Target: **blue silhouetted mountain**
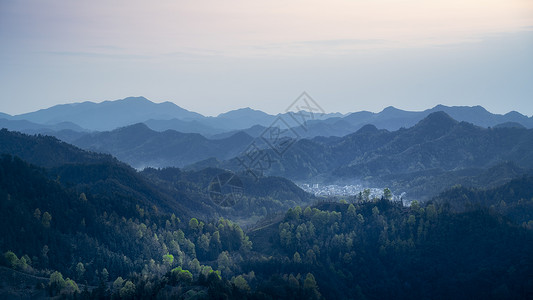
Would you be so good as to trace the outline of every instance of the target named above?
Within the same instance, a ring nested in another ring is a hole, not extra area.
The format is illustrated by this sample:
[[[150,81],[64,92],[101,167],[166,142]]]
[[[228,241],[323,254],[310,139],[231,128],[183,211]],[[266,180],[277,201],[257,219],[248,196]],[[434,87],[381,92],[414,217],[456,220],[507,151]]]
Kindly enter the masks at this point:
[[[202,118],[201,114],[194,113],[182,108],[171,102],[154,103],[143,97],[131,97],[120,100],[112,101],[105,101],[100,103],[88,102],[58,105],[45,109],[34,112],[14,116],[13,119],[26,120],[42,124],[52,124],[66,121],[75,123],[82,127],[92,130],[108,130],[123,126],[145,121],[151,119],[171,119],[175,118],[183,120],[191,120]]]
[[[255,125],[259,125],[268,126],[273,120],[273,116],[263,112],[259,110],[255,110],[248,107],[239,109],[220,114],[215,118],[213,118],[217,121],[213,123],[219,124],[221,121],[231,123],[228,127],[235,128],[246,128],[251,127]]]
[[[199,133],[207,137],[216,136],[227,136],[242,130],[255,137],[253,128],[257,125],[265,127],[271,126],[276,120],[280,119],[294,129],[302,137],[310,138],[318,136],[343,136],[356,131],[366,124],[372,124],[381,129],[386,129],[390,131],[411,127],[430,114],[437,111],[444,111],[457,121],[465,121],[481,127],[492,127],[499,124],[510,122],[518,123],[527,128],[533,128],[533,119],[514,111],[508,113],[504,115],[490,113],[481,106],[456,106],[450,107],[441,105],[422,111],[406,111],[390,106],[378,113],[362,111],[344,115],[338,113],[322,114],[314,114],[303,122],[293,113],[284,113],[273,115],[246,107],[226,112],[214,117],[205,117],[200,114],[186,110],[170,102],[154,103],[143,97],[131,97],[120,100],[112,101],[106,101],[99,103],[87,102],[59,105],[33,112],[14,116],[2,115],[6,119],[30,121],[37,124],[44,124],[42,129],[32,131],[37,132],[55,134],[44,126],[65,122],[72,122],[90,131],[106,131],[142,122],[158,132],[170,129],[186,133]]]
[[[233,135],[239,132],[243,132],[253,137],[257,137],[267,130],[267,127],[260,125],[255,125],[251,127],[246,129],[229,131],[218,134],[217,134],[210,136],[210,138],[215,139],[220,139],[228,137]]]
[[[492,114],[480,106],[468,107],[450,107],[439,105],[434,108],[418,112],[400,110],[391,106],[378,113],[374,113],[366,111],[356,112],[343,117],[335,116],[318,120],[309,120],[303,125],[295,126],[294,130],[298,133],[300,137],[311,138],[319,136],[334,136],[341,137],[347,135],[356,131],[365,125],[370,124],[374,125],[378,128],[393,131],[403,128],[408,128],[413,126],[432,113],[440,111],[444,112],[451,116],[454,120],[468,122],[481,127],[490,127],[498,124],[510,122],[520,124],[527,128],[533,128],[533,119],[516,112],[511,112],[504,115]],[[249,128],[244,130],[253,137],[256,137],[262,132],[254,131]],[[280,116],[285,120],[294,121],[286,114]],[[220,134],[216,136],[222,136],[225,134]]]
[[[30,121],[24,120],[14,120],[10,119],[0,118],[0,128],[5,128],[12,131],[17,131],[31,134],[38,133],[53,133],[64,130],[69,130],[79,132],[86,132],[87,130],[83,128],[72,122],[62,122],[54,124],[38,124]]]
[[[245,149],[252,141],[252,137],[243,132],[239,132],[227,138],[211,140],[197,133],[183,133],[172,130],[160,132],[152,130],[142,123],[138,123],[111,131],[87,134],[72,143],[87,150],[109,153],[136,168],[153,167],[179,167],[212,157],[220,159],[228,159],[237,155]]]
[[[504,162],[512,162],[525,169],[533,168],[533,129],[507,128],[483,128],[469,123],[456,121],[444,112],[433,112],[410,128],[393,131],[378,128],[374,125],[366,125],[355,132],[341,138],[335,137],[325,137],[297,140],[281,157],[266,147],[265,151],[275,158],[275,162],[266,170],[266,174],[286,177],[299,181],[316,180],[335,182],[358,182],[365,181],[391,186],[395,185],[398,189],[411,190],[417,185],[408,178],[418,178],[421,183],[425,178],[433,178],[437,175],[454,171],[476,169],[474,173],[478,174],[483,170]],[[241,167],[235,159],[228,161],[210,161],[219,167],[237,169]],[[209,162],[203,161],[196,165],[205,167]],[[401,178],[403,184],[396,184]]]
[[[471,107],[465,106],[454,106],[450,107],[442,105],[438,105],[433,108],[418,112],[408,111],[401,110],[393,107],[388,107],[379,113],[363,112],[355,112],[343,118],[353,126],[360,127],[366,124],[374,124],[376,127],[389,130],[396,130],[403,127],[407,128],[411,127],[432,113],[440,111],[444,112],[459,122],[463,121],[471,123],[478,126],[485,127],[495,126],[495,125],[506,122],[516,122],[521,124],[528,128],[533,128],[533,118],[525,116],[517,112],[511,112],[504,115],[490,113],[481,106],[475,106]]]
[[[407,173],[417,171],[432,169],[450,170],[471,167],[478,167],[485,168],[503,161],[513,161],[526,168],[532,168],[533,164],[530,160],[533,156],[533,150],[528,150],[528,146],[533,146],[533,130],[528,130],[512,128],[488,129],[480,127],[464,122],[457,122],[444,112],[434,112],[410,128],[391,132],[384,132],[374,135],[372,139],[381,141],[380,143],[362,153],[362,157],[353,157],[350,161],[346,161],[333,172],[339,176],[362,176]],[[355,143],[364,142],[360,137],[360,132],[348,137]],[[342,156],[342,151],[337,154]]]
[[[3,129],[0,132],[0,154],[6,154],[15,155],[30,163],[45,167],[54,167],[66,164],[74,164],[104,162],[119,162],[110,155],[86,151],[74,146],[61,141],[54,137],[50,136],[40,135],[32,136]]]
[[[17,157],[40,168],[43,174],[69,188],[75,187],[73,191],[84,191],[108,203],[102,204],[102,209],[109,208],[108,214],[123,206],[130,213],[136,213],[135,203],[151,210],[154,205],[169,214],[174,213],[180,216],[189,216],[193,212],[195,216],[209,218],[232,215],[244,220],[254,215],[286,210],[296,203],[302,205],[311,200],[310,196],[285,178],[264,178],[259,181],[255,181],[245,174],[239,174],[240,178],[247,187],[243,197],[253,197],[262,204],[249,209],[238,205],[233,209],[223,209],[211,202],[205,192],[211,180],[219,174],[227,171],[213,168],[196,171],[182,171],[176,168],[152,169],[138,172],[127,164],[108,154],[97,153],[84,150],[49,136],[29,135],[2,129],[0,133],[0,159],[9,154],[5,161],[12,161],[11,155]],[[197,134],[183,134],[169,131],[162,133],[153,132],[143,124],[136,124],[113,132],[99,134],[119,138],[133,134],[139,135],[138,139],[124,146],[135,147],[136,143],[144,138],[159,139],[150,136],[154,133],[163,138],[182,135],[183,144],[191,143],[193,152],[195,143],[209,141]],[[237,134],[229,138],[212,144],[213,146],[229,147],[250,138],[244,134]],[[0,180],[6,182],[12,179],[23,187],[24,179],[0,172]]]
[[[170,120],[158,120],[152,119],[142,122],[152,129],[157,131],[174,130],[185,133],[197,133],[201,134],[205,136],[209,136],[220,133],[224,133],[227,131],[224,129],[210,126],[199,120],[186,121],[174,118]]]

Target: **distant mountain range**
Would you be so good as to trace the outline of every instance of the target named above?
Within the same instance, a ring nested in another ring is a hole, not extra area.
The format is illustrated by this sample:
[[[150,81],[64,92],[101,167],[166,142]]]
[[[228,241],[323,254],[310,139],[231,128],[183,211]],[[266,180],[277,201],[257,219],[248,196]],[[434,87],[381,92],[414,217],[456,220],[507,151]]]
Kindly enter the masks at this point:
[[[321,137],[297,140],[281,157],[268,147],[263,150],[273,158],[273,163],[265,170],[265,174],[285,177],[299,182],[344,183],[362,183],[394,187],[397,192],[415,192],[418,197],[429,197],[451,185],[463,182],[474,182],[478,179],[465,179],[470,176],[480,176],[490,168],[501,165],[504,171],[506,163],[511,162],[523,169],[528,170],[533,168],[533,129],[511,127],[493,128],[484,128],[465,122],[458,122],[444,112],[433,112],[413,127],[390,131],[377,128],[373,125],[366,125],[354,133],[341,137]],[[222,161],[211,159],[188,166],[191,170],[210,166],[238,170],[243,168],[236,159]],[[524,171],[510,171],[509,176],[514,176]],[[420,190],[418,186],[425,186],[425,190]]]
[[[513,161],[523,167],[533,168],[533,130],[513,127],[493,128],[487,129],[465,122],[458,122],[442,111],[432,113],[410,128],[393,131],[378,128],[374,125],[365,125],[357,131],[341,138],[335,137],[318,137],[311,139],[300,139],[279,158],[279,164],[274,164],[269,173],[298,180],[309,178],[329,172],[333,176],[341,178],[358,178],[415,172],[433,169],[452,170],[470,167],[488,167],[504,161]],[[238,168],[234,160],[220,163],[222,167]],[[272,157],[280,157],[268,148],[264,151],[271,152]]]
[[[365,125],[371,124],[380,129],[394,130],[411,127],[433,112],[444,111],[456,120],[468,122],[481,127],[505,126],[511,124],[533,129],[533,119],[514,111],[503,115],[490,113],[481,106],[468,107],[464,106],[449,107],[441,105],[419,112],[405,111],[390,106],[378,113],[363,111],[344,115],[337,113],[320,115],[315,113],[303,127],[287,113],[272,115],[249,108],[233,110],[214,117],[208,117],[186,110],[171,102],[155,103],[143,97],[131,97],[120,100],[106,101],[99,103],[87,102],[57,105],[49,108],[14,116],[0,113],[0,127],[30,133],[42,133],[55,135],[61,138],[65,133],[58,133],[64,129],[77,132],[94,131],[108,131],[138,123],[144,123],[152,129],[157,131],[174,130],[185,133],[198,133],[208,137],[221,138],[230,136],[239,131],[244,131],[253,137],[258,136],[278,118],[282,119],[297,131],[301,137],[332,136],[340,137],[356,131]],[[72,136],[72,132],[65,136]]]
[[[197,133],[183,133],[173,130],[167,130],[162,132],[154,131],[141,122],[130,126],[124,127],[108,132],[102,132],[83,135],[71,143],[84,149],[111,154],[134,167],[140,169],[147,167],[181,167],[195,162],[213,157],[223,160],[237,156],[254,139],[243,132],[238,132],[229,137],[220,139],[208,139]]]
[[[184,120],[194,120],[202,117],[201,115],[184,109],[170,102],[158,103],[154,103],[143,97],[130,97],[121,100],[111,101],[106,101],[99,103],[88,102],[57,105],[49,108],[14,116],[10,119],[17,120],[26,120],[41,124],[54,124],[62,122],[73,122],[84,128],[97,131],[113,129],[118,127],[152,119],[169,119],[176,118]]]
[[[507,123],[490,128],[486,128],[455,120],[445,112],[439,111],[430,114],[411,127],[390,131],[370,124],[342,137],[317,137],[296,139],[291,147],[280,157],[258,138],[255,143],[274,158],[274,163],[266,170],[265,175],[281,176],[300,182],[341,183],[364,183],[368,185],[393,187],[396,192],[407,192],[420,198],[430,197],[450,186],[463,182],[469,182],[476,186],[483,186],[502,183],[502,179],[511,179],[533,168],[533,129],[527,129],[515,123]],[[105,132],[86,133],[72,137],[71,143],[84,149],[110,154],[138,169],[149,167],[184,167],[188,170],[201,170],[210,167],[243,171],[235,158],[243,154],[247,146],[266,128],[258,125],[247,130],[237,131],[208,138],[196,133],[184,133],[173,130],[159,132],[151,129],[145,124],[140,123]],[[503,175],[493,179],[486,174],[490,168],[494,168],[492,172],[499,172]],[[61,134],[72,132],[63,130]]]

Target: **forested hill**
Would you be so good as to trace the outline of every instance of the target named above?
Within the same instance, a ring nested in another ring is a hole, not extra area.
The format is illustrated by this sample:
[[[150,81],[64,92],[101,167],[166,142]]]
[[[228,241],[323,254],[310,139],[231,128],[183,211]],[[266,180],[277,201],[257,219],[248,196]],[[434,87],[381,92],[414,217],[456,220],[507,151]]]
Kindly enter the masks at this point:
[[[525,176],[517,178],[499,187],[488,189],[472,188],[464,187],[459,185],[440,194],[434,200],[444,205],[448,205],[452,210],[459,212],[470,211],[482,208],[489,208],[502,214],[508,217],[518,224],[522,224],[533,229],[533,176]]]
[[[8,129],[0,129],[0,154],[5,153],[15,155],[33,164],[45,167],[54,167],[69,163],[86,163],[103,162],[118,163],[118,161],[110,155],[97,153],[83,150],[59,140],[54,137],[43,135],[29,135],[7,130]]]
[[[414,201],[409,208],[384,198],[352,203],[340,202],[324,202],[310,207],[308,195],[283,178],[263,178],[258,181],[243,177],[243,185],[250,186],[241,206],[241,212],[262,215],[255,207],[263,207],[272,215],[247,233],[228,218],[198,219],[194,205],[200,203],[202,187],[221,170],[184,171],[175,168],[147,169],[140,173],[120,163],[110,163],[105,160],[88,163],[70,163],[46,169],[34,166],[14,156],[2,155],[0,163],[0,263],[12,269],[49,278],[45,285],[35,287],[52,296],[59,295],[66,298],[105,299],[173,298],[196,299],[401,299],[424,298],[444,299],[501,298],[526,299],[533,291],[530,276],[533,272],[533,239],[531,213],[531,177],[525,177],[489,191],[455,189],[441,196],[451,202],[477,203],[465,209],[438,200],[421,205]],[[276,216],[274,208],[293,206],[284,216]],[[0,286],[0,298],[6,295]],[[81,284],[91,286],[85,291]],[[40,138],[25,136],[29,140]]]
[[[109,155],[86,151],[48,136],[24,134],[3,130],[0,133],[0,152],[19,157],[35,165],[45,167],[47,176],[59,182],[64,186],[81,192],[98,194],[109,199],[133,199],[147,203],[148,208],[154,205],[160,209],[185,215],[206,218],[231,217],[246,223],[251,223],[268,214],[283,211],[295,205],[302,205],[314,201],[312,197],[304,192],[287,179],[265,177],[257,182],[242,172],[238,176],[243,183],[243,194],[237,206],[229,208],[220,208],[210,199],[207,189],[210,183],[216,176],[226,171],[212,168],[204,170],[184,172],[176,168],[168,168],[164,170],[148,169],[143,172],[138,172],[133,168]],[[173,173],[172,177],[168,177],[168,172]]]
[[[303,179],[320,174],[329,173],[336,178],[363,178],[367,176],[379,176],[391,174],[401,174],[432,169],[453,170],[471,167],[486,168],[503,161],[512,161],[525,168],[533,168],[533,130],[514,128],[500,128],[488,129],[475,126],[469,123],[455,121],[442,111],[431,114],[413,127],[392,132],[378,129],[371,125],[366,126],[354,133],[341,138],[302,140],[295,143],[272,169],[270,173],[296,179]]]
[[[158,132],[149,128],[144,124],[140,123],[110,131],[85,135],[71,142],[84,149],[101,152],[109,153],[136,168],[153,167],[180,167],[194,162],[212,157],[220,159],[228,159],[237,155],[244,150],[247,145],[251,143],[252,137],[243,132],[238,132],[231,136],[220,139],[208,139],[197,133],[183,133],[173,130],[167,130],[163,132]]]
[[[533,228],[515,225],[504,217],[487,209],[477,209],[462,213],[456,213],[443,206],[433,203],[421,205],[415,202],[411,207],[404,207],[396,203],[382,199],[363,203],[323,203],[314,207],[292,209],[286,214],[284,219],[270,226],[263,226],[249,233],[252,241],[273,256],[273,261],[258,261],[250,266],[258,277],[268,274],[281,274],[289,285],[297,286],[300,274],[312,273],[318,284],[318,291],[328,299],[528,299],[533,292],[531,277],[533,273],[533,260],[530,254],[533,250]],[[269,286],[283,298],[284,293],[274,285]]]
[[[9,154],[1,154],[0,166],[0,264],[33,275],[51,277],[46,289],[50,295],[72,295],[83,290],[76,283],[98,286],[89,297],[128,297],[135,294],[150,298],[153,291],[148,286],[172,270],[171,280],[201,281],[190,287],[190,294],[205,295],[218,287],[235,289],[234,284],[241,286],[243,278],[253,278],[253,272],[247,275],[240,273],[240,262],[250,255],[251,243],[238,225],[224,218],[211,216],[210,221],[204,218],[210,211],[202,212],[201,202],[219,216],[228,209],[217,207],[202,192],[213,174],[223,171],[214,169],[203,172],[182,172],[178,169],[147,170],[141,174],[121,163],[109,162],[108,157],[88,163],[70,163],[50,168],[37,167]],[[242,218],[258,217],[309,201],[309,196],[293,184],[283,178],[265,178],[258,182],[243,177],[243,181],[251,187],[243,197],[242,211],[234,211]],[[132,282],[139,285],[139,280],[147,281],[147,288],[136,290]],[[42,138],[20,135],[27,142]],[[60,147],[66,146],[53,138],[50,144]],[[7,296],[0,287],[0,298]],[[228,280],[240,274],[231,284]]]
[[[272,157],[272,164],[265,170],[265,174],[285,177],[301,182],[345,183],[352,182],[363,182],[368,185],[394,187],[395,192],[428,199],[459,182],[454,182],[453,178],[461,178],[481,175],[491,168],[505,164],[514,164],[525,170],[533,169],[533,129],[511,127],[495,128],[484,128],[475,126],[469,123],[456,121],[444,112],[434,112],[414,126],[394,131],[379,129],[372,125],[366,125],[356,132],[342,137],[323,137],[297,140],[281,156],[267,147],[264,151]],[[203,168],[209,165],[236,170],[242,168],[237,159],[226,161],[208,160],[189,166],[190,169]]]

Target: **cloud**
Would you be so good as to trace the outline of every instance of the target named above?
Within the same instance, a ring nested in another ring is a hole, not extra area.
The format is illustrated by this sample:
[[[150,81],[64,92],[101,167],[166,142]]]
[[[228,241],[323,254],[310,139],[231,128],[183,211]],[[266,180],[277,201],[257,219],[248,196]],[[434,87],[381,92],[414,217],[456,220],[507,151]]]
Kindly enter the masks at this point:
[[[97,58],[116,59],[122,60],[135,59],[148,59],[153,58],[153,56],[147,55],[132,54],[116,53],[103,53],[99,52],[77,51],[45,51],[44,54],[48,54],[56,56],[71,57]]]
[[[387,40],[381,39],[332,39],[330,40],[318,40],[302,41],[291,43],[297,45],[307,45],[330,46],[347,46],[368,45],[378,45],[390,43],[392,42]]]

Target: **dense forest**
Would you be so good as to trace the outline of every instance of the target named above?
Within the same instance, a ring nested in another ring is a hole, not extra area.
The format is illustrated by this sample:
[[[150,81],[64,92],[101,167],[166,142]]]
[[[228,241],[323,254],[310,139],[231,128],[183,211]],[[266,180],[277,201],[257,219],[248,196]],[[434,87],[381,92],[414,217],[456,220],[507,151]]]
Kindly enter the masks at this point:
[[[343,299],[424,298],[445,299],[500,298],[525,299],[533,296],[533,177],[523,174],[513,180],[492,188],[456,186],[423,203],[413,201],[408,207],[385,192],[383,198],[355,197],[333,200],[309,196],[285,178],[265,177],[257,181],[244,175],[239,176],[247,190],[240,202],[232,208],[216,207],[204,190],[221,170],[213,168],[195,171],[174,168],[135,170],[109,156],[86,152],[48,137],[23,135],[3,131],[2,149],[8,149],[0,158],[0,245],[2,269],[29,276],[39,283],[26,287],[34,298],[55,296],[80,299],[135,299],[148,298],[171,299]],[[2,297],[13,298],[21,294],[0,288]]]

